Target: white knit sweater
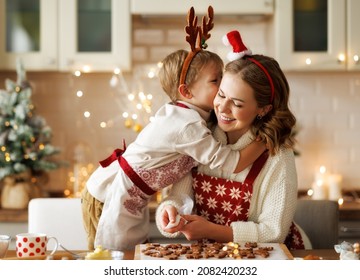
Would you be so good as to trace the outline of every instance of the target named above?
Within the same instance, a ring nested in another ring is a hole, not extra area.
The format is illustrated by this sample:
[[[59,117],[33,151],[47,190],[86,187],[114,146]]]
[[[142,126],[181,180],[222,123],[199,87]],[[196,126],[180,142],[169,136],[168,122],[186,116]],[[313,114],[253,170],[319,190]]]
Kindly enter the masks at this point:
[[[240,242],[245,241],[256,242],[283,243],[287,235],[295,213],[297,197],[297,176],[293,151],[290,149],[281,148],[279,152],[274,156],[270,156],[255,181],[253,187],[253,193],[250,206],[248,221],[244,222],[243,221],[233,222],[231,226],[233,230],[233,242]],[[173,186],[168,197],[159,205],[156,214],[156,222],[160,231],[164,236],[171,237],[178,237],[179,233],[171,234],[164,232],[161,227],[160,214],[164,206],[170,204],[178,209],[182,206],[181,196],[188,195],[193,198],[192,181],[191,174]],[[243,182],[250,169],[250,167],[239,173],[235,174],[224,172],[218,169],[213,170],[206,166],[198,166],[199,171],[208,175]],[[240,150],[244,148],[252,142],[254,138],[250,130],[233,145],[229,145],[234,150]],[[227,140],[225,133],[217,127],[214,132],[214,137],[225,145]]]

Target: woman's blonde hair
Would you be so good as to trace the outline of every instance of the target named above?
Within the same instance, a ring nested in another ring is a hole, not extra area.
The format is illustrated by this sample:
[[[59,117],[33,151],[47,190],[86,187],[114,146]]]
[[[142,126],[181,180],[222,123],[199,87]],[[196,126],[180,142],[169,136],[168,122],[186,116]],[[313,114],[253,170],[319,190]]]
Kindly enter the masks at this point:
[[[183,64],[188,53],[188,51],[184,50],[179,50],[172,53],[166,57],[162,62],[162,66],[159,72],[159,79],[162,87],[165,92],[174,103],[177,100],[179,95],[178,90],[180,80],[180,76],[182,69]],[[187,72],[185,83],[189,86],[196,81],[198,75],[201,71],[206,65],[211,62],[218,66],[221,72],[224,66],[222,59],[216,54],[210,51],[202,50],[196,54],[192,61]]]
[[[270,57],[262,55],[254,55],[250,56],[261,63],[268,72],[274,84],[274,95],[273,100],[270,104],[271,98],[271,89],[268,77],[260,67],[245,57],[228,63],[225,67],[225,73],[240,75],[241,79],[247,83],[252,87],[258,107],[261,108],[271,104],[272,108],[266,115],[261,118],[255,118],[252,127],[253,133],[265,141],[269,149],[271,155],[278,152],[281,146],[288,148],[293,148],[295,141],[292,132],[297,120],[289,108],[289,98],[290,90],[288,82],[284,74],[276,60]]]

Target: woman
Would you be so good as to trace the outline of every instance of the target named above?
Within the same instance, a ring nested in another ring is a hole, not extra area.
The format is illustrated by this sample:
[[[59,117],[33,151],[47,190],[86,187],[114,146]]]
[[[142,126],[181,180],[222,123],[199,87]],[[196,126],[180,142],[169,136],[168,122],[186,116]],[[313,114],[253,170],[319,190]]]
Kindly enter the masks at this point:
[[[296,120],[289,108],[289,86],[285,76],[278,64],[273,58],[261,55],[250,56],[248,50],[241,49],[246,55],[227,64],[214,104],[217,124],[214,128],[214,137],[224,144],[228,144],[235,150],[242,150],[256,138],[264,140],[269,150],[261,155],[255,163],[239,173],[235,174],[219,170],[212,170],[207,166],[200,166],[193,173],[193,178],[186,177],[173,187],[168,198],[157,208],[156,221],[159,229],[165,236],[174,237],[183,233],[188,240],[210,239],[220,242],[239,242],[286,243],[289,248],[294,249],[304,248],[302,236],[293,222],[297,198],[297,176],[293,151],[294,141],[291,133]],[[183,205],[184,194],[194,198],[196,215],[181,215],[184,219],[176,226],[169,228],[168,224],[174,223],[178,212]],[[237,45],[243,45],[237,32],[235,41],[240,40]]]
[[[181,81],[181,74],[188,57],[193,53],[183,50],[178,50],[168,55],[164,60],[159,75],[162,87],[173,102],[164,105],[156,113],[153,121],[144,128],[132,144],[122,150],[118,149],[108,158],[100,162],[101,166],[96,169],[87,182],[82,201],[83,211],[83,217],[88,235],[88,245],[90,250],[100,245],[104,248],[121,250],[134,249],[136,244],[146,242],[149,229],[149,221],[147,205],[154,193],[175,182],[200,163],[232,172],[237,172],[253,162],[266,148],[262,143],[256,143],[240,153],[222,145],[214,139],[206,123],[213,108],[213,100],[218,90],[222,75],[223,67],[223,61],[216,53],[200,49],[192,59]]]

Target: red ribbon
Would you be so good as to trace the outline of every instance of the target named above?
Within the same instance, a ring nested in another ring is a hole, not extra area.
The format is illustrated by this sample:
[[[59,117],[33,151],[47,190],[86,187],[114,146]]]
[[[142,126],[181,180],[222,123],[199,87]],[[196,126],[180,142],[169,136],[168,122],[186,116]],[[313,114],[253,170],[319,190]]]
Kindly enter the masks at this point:
[[[123,142],[124,148],[122,149],[115,149],[113,153],[107,158],[99,162],[102,167],[107,167],[113,162],[116,160],[118,161],[120,165],[124,172],[137,187],[146,194],[148,195],[152,195],[157,191],[155,191],[148,186],[142,179],[133,169],[122,155],[125,151],[126,149],[125,142]]]
[[[176,102],[175,105],[180,107],[189,109],[190,108],[186,105],[182,103],[178,102]]]

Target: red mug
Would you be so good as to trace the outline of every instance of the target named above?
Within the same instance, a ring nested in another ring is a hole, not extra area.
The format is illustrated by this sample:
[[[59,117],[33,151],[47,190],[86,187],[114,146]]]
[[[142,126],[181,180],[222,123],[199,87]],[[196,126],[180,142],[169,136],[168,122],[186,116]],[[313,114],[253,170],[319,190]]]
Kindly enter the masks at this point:
[[[16,249],[17,257],[20,258],[28,257],[45,256],[47,251],[47,245],[49,240],[52,239],[55,241],[55,248],[51,251],[50,255],[54,254],[58,247],[59,243],[55,237],[49,237],[45,234],[41,233],[21,233],[16,235]]]

